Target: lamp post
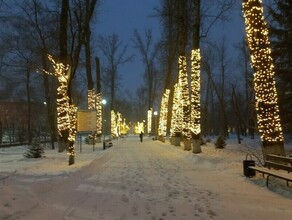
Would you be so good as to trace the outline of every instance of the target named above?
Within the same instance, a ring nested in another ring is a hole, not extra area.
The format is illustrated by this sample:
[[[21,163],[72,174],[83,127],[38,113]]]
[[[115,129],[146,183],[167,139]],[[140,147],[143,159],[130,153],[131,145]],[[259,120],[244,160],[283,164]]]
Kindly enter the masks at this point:
[[[101,104],[102,102],[102,126],[103,140],[103,146],[105,143],[105,121],[106,123],[105,116],[105,109],[104,105],[105,106],[107,102],[106,99],[102,99]]]
[[[154,113],[154,128],[155,136],[155,140],[157,140],[157,118],[158,112],[156,111],[154,111],[153,115]]]

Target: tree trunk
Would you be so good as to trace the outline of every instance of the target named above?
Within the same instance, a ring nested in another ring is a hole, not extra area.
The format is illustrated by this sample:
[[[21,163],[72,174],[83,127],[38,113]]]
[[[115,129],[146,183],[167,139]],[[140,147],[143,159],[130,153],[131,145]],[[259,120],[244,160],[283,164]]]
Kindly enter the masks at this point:
[[[32,140],[32,136],[31,121],[31,105],[30,88],[30,67],[27,67],[26,74],[26,84],[27,100],[27,122],[28,138],[28,143],[30,144]]]
[[[200,97],[200,70],[196,70],[200,67],[201,58],[198,62],[197,59],[197,53],[198,53],[200,57],[200,16],[201,16],[200,11],[200,0],[194,0],[194,14],[193,37],[193,46],[192,57],[191,78],[192,82],[191,83],[191,107],[191,127],[194,128],[191,132],[192,142],[193,153],[200,153],[201,151],[201,120]]]
[[[238,144],[241,144],[241,139],[240,135],[241,129],[240,130],[241,124],[241,119],[240,110],[238,104],[236,95],[235,91],[235,87],[236,86],[232,85],[232,99],[233,109],[235,114],[236,120],[236,135],[237,133]]]

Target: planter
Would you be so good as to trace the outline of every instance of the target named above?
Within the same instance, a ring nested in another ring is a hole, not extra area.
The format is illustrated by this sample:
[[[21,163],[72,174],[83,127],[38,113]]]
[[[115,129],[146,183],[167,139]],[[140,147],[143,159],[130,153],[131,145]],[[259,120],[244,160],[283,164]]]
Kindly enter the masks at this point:
[[[180,137],[171,137],[172,141],[171,141],[174,146],[180,146]]]
[[[199,139],[192,139],[192,152],[195,153],[201,153],[202,152],[201,147],[201,140]]]
[[[192,147],[191,146],[191,141],[189,139],[185,138],[183,138],[183,150],[190,151]]]

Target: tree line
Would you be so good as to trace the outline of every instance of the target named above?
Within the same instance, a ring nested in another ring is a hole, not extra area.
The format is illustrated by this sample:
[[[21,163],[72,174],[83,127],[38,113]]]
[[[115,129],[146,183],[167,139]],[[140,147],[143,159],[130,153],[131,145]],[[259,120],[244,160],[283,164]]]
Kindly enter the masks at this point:
[[[221,135],[228,137],[229,133],[233,131],[239,135],[249,135],[253,136],[256,131],[256,118],[254,110],[253,70],[250,66],[250,57],[244,37],[238,45],[231,45],[237,57],[228,49],[230,46],[225,38],[214,40],[210,34],[213,29],[230,21],[232,13],[240,13],[239,4],[232,0],[207,1],[191,0],[176,1],[172,0],[160,0],[150,16],[161,24],[160,41],[154,41],[152,29],[141,30],[137,29],[133,31],[132,37],[133,45],[128,44],[123,42],[115,32],[106,37],[101,33],[93,33],[93,26],[98,26],[97,20],[102,1],[98,0],[73,0],[51,1],[37,0],[9,1],[1,0],[0,5],[1,44],[0,59],[0,100],[17,99],[26,100],[29,118],[33,117],[30,107],[32,102],[44,100],[46,103],[48,127],[53,147],[57,137],[56,119],[57,79],[41,73],[41,70],[51,71],[52,67],[47,57],[50,53],[56,60],[70,65],[68,93],[71,102],[81,106],[86,106],[85,98],[88,90],[95,89],[101,89],[110,101],[110,109],[115,109],[131,120],[143,120],[149,108],[157,109],[164,90],[170,89],[170,100],[173,96],[173,88],[178,76],[177,58],[183,51],[189,53],[191,47],[200,47],[202,56],[201,65],[201,119],[202,135]],[[291,70],[291,13],[292,3],[288,0],[274,0],[271,4],[267,4],[269,25],[276,66],[277,87],[279,91],[280,112],[285,131],[290,132],[292,119],[291,110],[292,95]],[[129,54],[129,46],[134,46],[144,66],[140,68],[144,79],[144,84],[138,88],[136,94],[121,94],[119,84],[120,76],[119,67],[134,59],[133,54]],[[94,84],[96,72],[100,71],[100,67],[102,71],[100,88]],[[103,57],[106,62],[99,65],[99,56]],[[27,138],[31,141],[33,135],[29,133]],[[32,130],[28,121],[28,133]],[[94,38],[98,44],[92,43]],[[168,123],[168,132],[171,127]],[[167,118],[172,118],[170,113]],[[169,103],[169,109],[173,104]]]

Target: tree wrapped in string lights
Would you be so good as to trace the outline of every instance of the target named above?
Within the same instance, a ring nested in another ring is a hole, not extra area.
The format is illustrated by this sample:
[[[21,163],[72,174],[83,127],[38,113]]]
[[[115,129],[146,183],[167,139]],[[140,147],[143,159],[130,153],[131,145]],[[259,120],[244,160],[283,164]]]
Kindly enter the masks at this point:
[[[102,100],[101,93],[97,93],[96,96],[96,133],[98,138],[100,139],[102,132]]]
[[[199,153],[201,152],[201,148],[200,146],[201,142],[200,138],[201,130],[200,120],[201,116],[200,99],[200,64],[201,58],[200,53],[200,49],[193,49],[191,55],[191,112],[190,116],[191,120],[190,126],[190,130],[192,138],[193,148],[193,153]]]
[[[161,102],[160,115],[159,119],[158,134],[159,139],[163,142],[165,142],[165,139],[167,131],[167,123],[168,109],[168,105],[170,90],[168,89],[166,89],[164,94],[163,94]]]
[[[90,90],[88,90],[88,109],[91,110],[95,110],[96,108],[96,100],[95,96],[96,96],[94,89]]]
[[[152,129],[152,118],[153,110],[151,107],[147,112],[147,129],[148,135],[151,135]]]
[[[111,112],[111,134],[113,138],[117,137],[117,115],[114,111],[113,109]]]
[[[280,121],[278,102],[274,76],[275,74],[273,60],[271,54],[269,35],[266,22],[264,21],[262,2],[261,0],[243,0],[243,13],[245,20],[247,39],[251,57],[252,65],[255,72],[254,77],[255,100],[259,134],[260,132],[264,155],[271,153],[276,154],[285,155],[284,146],[284,141],[282,129]]]
[[[170,129],[171,139],[171,143],[176,146],[180,146],[180,140],[182,128],[183,116],[183,112],[181,98],[181,86],[177,82],[174,86],[173,105],[172,112],[171,125]]]
[[[190,126],[190,111],[189,90],[188,80],[187,65],[187,60],[186,56],[184,56],[180,55],[178,65],[179,63],[179,77],[178,81],[179,81],[178,85],[181,86],[181,100],[180,100],[183,112],[182,129],[182,136],[184,144],[184,150],[191,150],[190,141],[191,137],[190,136],[189,130]]]
[[[51,55],[48,55],[48,58],[51,62],[55,71],[56,72],[52,73],[45,71],[46,74],[52,75],[57,77],[59,84],[57,91],[57,125],[58,131],[60,138],[65,141],[69,141],[68,151],[69,157],[69,165],[74,164],[75,160],[75,150],[74,143],[76,135],[76,127],[77,119],[76,114],[77,108],[72,105],[71,106],[69,102],[68,91],[68,83],[71,70],[70,69],[69,65],[63,65],[65,64],[55,62],[55,61]]]

